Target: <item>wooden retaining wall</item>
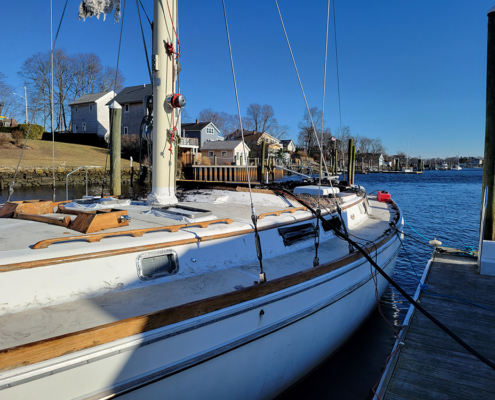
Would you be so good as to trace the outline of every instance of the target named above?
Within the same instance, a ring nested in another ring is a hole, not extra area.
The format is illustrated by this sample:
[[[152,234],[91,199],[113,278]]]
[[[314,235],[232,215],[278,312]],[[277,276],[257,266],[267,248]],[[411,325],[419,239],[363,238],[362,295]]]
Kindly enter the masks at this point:
[[[257,166],[235,166],[213,165],[194,165],[183,168],[185,178],[190,180],[205,181],[237,182],[248,182],[248,172],[251,182],[259,182],[262,180],[261,173],[261,167]],[[283,170],[275,169],[274,171],[269,173],[269,180],[283,179]]]

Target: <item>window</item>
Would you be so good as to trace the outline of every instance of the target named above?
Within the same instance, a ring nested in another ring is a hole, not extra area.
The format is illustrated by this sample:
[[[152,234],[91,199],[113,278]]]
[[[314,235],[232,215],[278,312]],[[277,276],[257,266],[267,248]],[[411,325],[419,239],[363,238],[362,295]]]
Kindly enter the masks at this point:
[[[82,125],[82,130],[85,131],[86,131],[86,123],[83,122]]]
[[[73,132],[77,132],[77,124],[74,124],[73,127]]]
[[[213,157],[214,156],[214,152],[213,151],[209,151],[208,154],[209,157]]]
[[[227,151],[222,151],[221,154],[222,157],[226,157],[227,155]]]
[[[124,135],[127,135],[128,133],[128,127],[126,126],[124,126]]]
[[[214,129],[212,128],[206,128],[206,133],[208,134],[212,134],[214,133]]]
[[[93,110],[93,106],[91,103],[89,106],[89,110],[92,111]]]
[[[78,106],[76,104],[75,109],[76,113],[78,110]]]
[[[129,112],[129,104],[125,104],[125,112]]]

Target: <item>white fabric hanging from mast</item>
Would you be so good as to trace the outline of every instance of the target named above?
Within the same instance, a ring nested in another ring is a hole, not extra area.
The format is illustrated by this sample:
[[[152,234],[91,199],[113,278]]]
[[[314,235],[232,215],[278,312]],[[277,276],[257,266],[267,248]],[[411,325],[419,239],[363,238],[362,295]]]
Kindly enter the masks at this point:
[[[79,19],[85,19],[88,17],[96,16],[98,19],[102,13],[104,14],[103,19],[105,20],[107,14],[111,13],[115,7],[114,16],[115,22],[119,23],[121,5],[120,7],[120,0],[82,0],[79,9]]]

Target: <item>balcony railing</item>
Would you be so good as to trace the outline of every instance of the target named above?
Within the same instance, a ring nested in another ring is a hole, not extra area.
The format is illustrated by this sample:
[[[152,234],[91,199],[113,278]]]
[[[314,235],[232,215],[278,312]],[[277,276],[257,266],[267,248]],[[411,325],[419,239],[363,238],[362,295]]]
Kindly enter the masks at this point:
[[[199,146],[199,142],[197,138],[180,137],[180,146]]]

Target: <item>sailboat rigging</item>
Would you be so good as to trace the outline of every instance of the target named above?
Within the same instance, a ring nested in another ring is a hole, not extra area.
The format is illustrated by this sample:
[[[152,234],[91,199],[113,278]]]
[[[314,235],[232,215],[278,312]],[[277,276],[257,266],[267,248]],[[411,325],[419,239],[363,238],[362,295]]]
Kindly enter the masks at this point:
[[[250,180],[248,186],[227,187],[218,182],[195,182],[193,188],[184,187],[178,197],[175,187],[175,160],[170,150],[176,129],[181,130],[177,110],[184,106],[177,89],[177,0],[154,0],[153,63],[153,166],[152,191],[146,199],[90,198],[63,201],[9,201],[0,210],[0,229],[0,251],[0,319],[4,332],[12,333],[0,337],[0,394],[13,398],[109,398],[126,394],[133,398],[157,398],[166,393],[169,398],[230,398],[275,398],[337,350],[373,311],[387,284],[370,262],[391,275],[401,243],[396,232],[404,228],[400,210],[394,202],[369,196],[360,188],[333,180],[328,187],[316,181],[311,186],[293,182],[264,185]],[[118,1],[82,2],[83,6],[106,4],[92,13],[116,11]],[[352,232],[362,252],[358,252],[344,240]],[[311,124],[322,153],[316,127]],[[283,27],[282,13],[276,6]]]

